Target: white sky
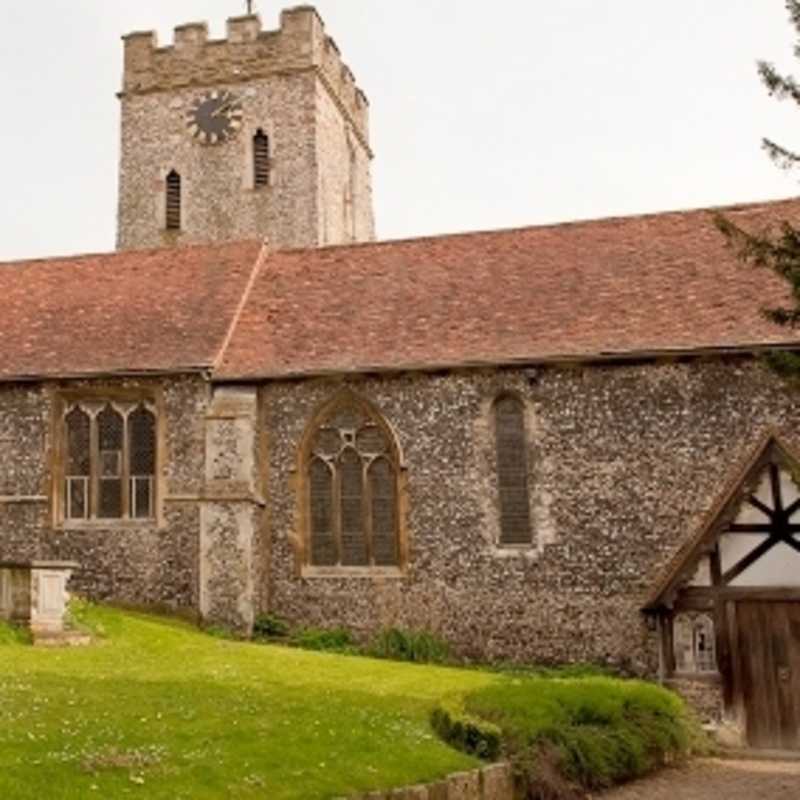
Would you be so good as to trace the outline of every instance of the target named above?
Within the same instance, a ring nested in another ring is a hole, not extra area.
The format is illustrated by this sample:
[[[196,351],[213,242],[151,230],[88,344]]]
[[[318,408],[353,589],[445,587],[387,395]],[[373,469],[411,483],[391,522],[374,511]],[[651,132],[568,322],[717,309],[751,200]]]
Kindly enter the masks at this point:
[[[379,237],[389,238],[758,200],[795,194],[797,177],[777,171],[758,147],[765,134],[789,146],[800,146],[800,109],[769,99],[755,75],[755,59],[768,58],[789,72],[800,67],[792,55],[793,38],[782,0],[556,0],[506,0],[494,4],[478,0],[317,0],[316,5],[371,102],[375,198]],[[240,0],[45,0],[30,2],[5,0],[0,8],[2,99],[0,115],[0,166],[4,184],[0,212],[0,260],[114,249],[119,90],[122,60],[121,35],[132,30],[157,28],[161,43],[169,43],[174,25],[208,19],[213,36],[223,36],[225,17],[243,12]],[[277,27],[280,3],[257,1],[266,28]]]

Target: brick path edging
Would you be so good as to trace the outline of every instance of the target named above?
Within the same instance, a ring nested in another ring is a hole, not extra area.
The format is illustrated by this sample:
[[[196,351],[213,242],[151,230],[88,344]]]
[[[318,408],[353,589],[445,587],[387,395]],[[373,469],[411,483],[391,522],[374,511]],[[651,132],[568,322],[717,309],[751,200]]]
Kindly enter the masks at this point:
[[[514,780],[511,766],[506,763],[499,763],[476,770],[454,774],[443,780],[425,785],[417,785],[393,790],[372,792],[355,796],[350,800],[514,800]]]

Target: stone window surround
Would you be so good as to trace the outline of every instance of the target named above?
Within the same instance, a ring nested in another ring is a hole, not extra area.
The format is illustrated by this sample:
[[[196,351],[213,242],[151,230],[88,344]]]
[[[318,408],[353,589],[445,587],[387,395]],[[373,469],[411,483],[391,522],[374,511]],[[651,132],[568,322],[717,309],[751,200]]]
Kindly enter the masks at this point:
[[[409,540],[407,526],[407,468],[397,434],[381,412],[369,401],[347,388],[339,391],[314,413],[303,434],[294,471],[297,505],[296,518],[298,522],[295,540],[295,576],[305,579],[325,579],[394,580],[406,578],[409,561]],[[312,444],[319,427],[339,409],[349,404],[356,406],[374,423],[381,428],[392,449],[392,459],[396,467],[398,567],[366,566],[314,566],[310,562],[309,486],[307,468],[310,461]]]
[[[150,387],[91,386],[83,388],[54,390],[52,397],[52,445],[49,459],[51,480],[50,497],[52,527],[57,530],[73,530],[145,528],[165,530],[166,524],[163,504],[166,497],[166,483],[163,468],[166,462],[166,441],[164,405],[162,391]],[[64,485],[66,465],[66,432],[65,419],[70,406],[81,404],[106,404],[145,405],[155,414],[156,434],[156,466],[153,493],[154,517],[139,519],[124,518],[118,519],[67,519],[64,506]]]

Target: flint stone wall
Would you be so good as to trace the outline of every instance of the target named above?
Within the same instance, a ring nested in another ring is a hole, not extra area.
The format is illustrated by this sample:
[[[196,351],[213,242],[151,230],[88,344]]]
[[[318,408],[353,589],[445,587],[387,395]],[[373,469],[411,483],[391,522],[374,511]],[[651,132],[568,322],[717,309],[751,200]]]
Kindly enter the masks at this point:
[[[199,497],[203,493],[205,449],[204,420],[209,398],[208,384],[198,378],[187,377],[153,381],[73,382],[0,386],[0,561],[76,561],[80,566],[74,574],[69,588],[98,600],[113,600],[132,604],[187,609],[198,609],[198,582],[200,511]],[[73,527],[63,529],[52,525],[50,453],[52,449],[54,394],[60,389],[74,389],[82,387],[135,388],[150,387],[163,392],[165,441],[164,484],[164,525],[148,524]]]
[[[347,384],[378,407],[395,430],[405,456],[410,564],[402,579],[302,578],[295,561],[295,543],[299,538],[297,451],[307,423],[342,384],[323,379],[269,384],[263,389],[265,432],[268,448],[266,472],[270,550],[260,581],[260,607],[304,625],[345,625],[366,636],[382,626],[428,627],[448,640],[464,655],[484,659],[547,662],[602,662],[652,677],[658,670],[658,640],[639,611],[645,598],[678,548],[696,531],[724,485],[768,432],[776,432],[791,446],[800,427],[800,403],[778,379],[754,361],[725,361],[550,369],[535,374],[517,370],[356,378]],[[525,550],[499,548],[491,404],[500,391],[515,391],[526,402],[535,543]]]
[[[689,676],[678,676],[667,681],[666,686],[681,695],[695,711],[703,724],[717,726],[721,724],[725,717],[724,695],[722,681],[719,676],[712,676],[700,678],[693,678]]]

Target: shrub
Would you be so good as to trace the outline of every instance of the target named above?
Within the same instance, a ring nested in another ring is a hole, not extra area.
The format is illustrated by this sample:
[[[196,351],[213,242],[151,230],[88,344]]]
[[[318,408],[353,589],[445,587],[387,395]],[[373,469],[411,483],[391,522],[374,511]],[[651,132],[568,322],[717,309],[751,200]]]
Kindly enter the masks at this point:
[[[450,649],[448,644],[434,634],[427,631],[404,630],[397,628],[389,628],[379,632],[374,639],[368,651],[370,655],[380,658],[418,663],[446,663],[450,657]]]
[[[351,633],[345,628],[324,629],[314,628],[306,628],[293,632],[291,640],[292,644],[303,649],[316,651],[351,652],[355,650],[355,643]]]
[[[259,639],[284,639],[288,637],[290,633],[290,626],[288,622],[281,618],[273,615],[259,615],[256,619],[254,624],[253,633],[254,638]]]
[[[500,729],[503,749],[514,761],[529,797],[569,797],[574,789],[595,790],[638,777],[689,752],[699,733],[682,700],[667,690],[643,682],[597,677],[578,679],[547,679],[531,677],[502,681],[467,696],[464,701],[464,713],[468,719],[478,718],[494,724]],[[452,744],[460,741],[458,737],[437,718],[435,729]]]
[[[203,628],[205,634],[213,638],[228,641],[236,641],[242,638],[234,631],[232,629],[220,624],[215,624],[213,625],[208,625]]]
[[[467,714],[461,701],[451,698],[440,703],[431,714],[431,725],[440,738],[456,749],[486,760],[496,760],[500,754],[501,740],[501,730],[497,725]]]

